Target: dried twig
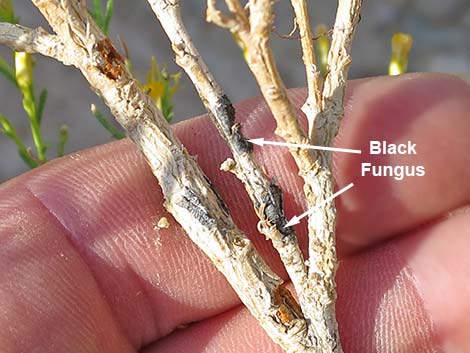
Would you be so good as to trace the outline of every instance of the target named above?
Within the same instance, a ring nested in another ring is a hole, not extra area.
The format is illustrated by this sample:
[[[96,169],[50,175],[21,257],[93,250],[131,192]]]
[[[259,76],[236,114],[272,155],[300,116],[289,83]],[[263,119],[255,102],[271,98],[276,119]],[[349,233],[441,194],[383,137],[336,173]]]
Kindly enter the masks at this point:
[[[260,221],[259,226],[260,231],[270,239],[278,252],[301,300],[305,297],[304,293],[309,287],[307,283],[307,271],[302,254],[295,234],[292,228],[285,226],[287,222],[284,215],[281,190],[274,183],[270,181],[254,158],[251,144],[247,143],[240,131],[240,126],[235,120],[235,110],[225,94],[210,72],[193,43],[182,21],[178,0],[170,4],[163,0],[148,0],[151,6],[167,34],[169,38],[176,55],[176,61],[186,72],[192,81],[209,113],[210,117],[229,146],[234,158],[226,160],[222,166],[224,170],[233,172],[243,183],[251,199]],[[237,3],[233,1],[228,5],[235,10],[241,10]]]
[[[313,39],[308,12],[306,0],[291,0],[295,15],[297,25],[299,29],[302,49],[302,56],[306,72],[307,86],[307,98],[302,108],[308,120],[308,135],[311,142],[314,132],[314,122],[317,115],[321,110],[321,100],[322,88],[321,75],[320,71],[317,67],[315,57]]]
[[[216,8],[216,0],[208,0],[207,20],[230,30],[238,41],[245,53],[245,58],[259,85],[262,93],[272,111],[277,123],[276,133],[290,143],[304,144],[308,143],[307,137],[297,120],[295,109],[287,97],[287,92],[278,72],[272,52],[269,46],[269,36],[271,31],[273,15],[271,0],[253,1],[249,3],[250,13],[249,17],[242,7],[242,13],[236,12],[229,15],[223,13]],[[308,172],[314,162],[311,151],[303,149],[293,149],[291,152],[299,167],[301,174]],[[238,0],[230,0],[230,2],[238,2]]]
[[[324,203],[333,193],[333,180],[331,170],[331,152],[319,153],[309,150],[291,149],[291,153],[297,164],[300,174],[304,180],[304,189],[308,208],[321,204],[309,218],[309,278],[312,288],[304,302],[308,308],[303,312],[310,323],[309,332],[312,341],[316,342],[317,350],[323,352],[341,352],[338,330],[335,315],[335,301],[336,297],[334,280],[337,264],[335,241],[336,212],[333,201]],[[269,37],[273,22],[272,0],[249,0],[249,13],[240,7],[228,6],[231,14],[225,14],[217,9],[215,0],[208,0],[207,19],[230,30],[244,51],[244,55],[277,122],[276,133],[290,143],[305,143],[309,140],[300,126],[292,105],[288,99],[284,85],[278,73],[269,44]],[[330,111],[339,112],[338,108],[333,110],[332,101],[342,107],[342,95],[330,95],[330,91],[339,69],[329,74],[325,90],[326,105],[321,107],[324,113],[312,129],[324,145],[330,146],[337,131],[329,122],[334,119],[339,127],[339,114],[330,117]],[[342,48],[340,33],[345,33],[349,41],[356,25],[355,17],[347,16],[345,12],[352,9],[341,0],[338,10],[339,19],[336,24],[336,46],[332,48],[330,62],[335,69],[342,63],[343,77],[347,68],[342,59],[333,56],[347,54],[347,49]],[[299,17],[297,23],[304,26],[304,32],[308,31],[306,23],[307,18],[301,3],[295,3]],[[304,37],[304,59],[311,64],[314,59],[311,54],[305,55],[305,47],[307,43]],[[360,1],[351,1],[359,4],[354,6],[355,16],[359,17]],[[318,91],[313,91],[313,96],[318,105]],[[311,126],[314,119],[310,117]],[[343,43],[348,48],[348,43]]]
[[[262,93],[276,120],[277,124],[276,133],[290,143],[305,144],[309,141],[299,123],[293,106],[287,96],[286,90],[277,70],[269,43],[269,38],[273,19],[272,4],[270,0],[251,1],[249,5],[250,13],[248,22],[233,22],[238,18],[242,18],[247,15],[223,14],[215,8],[215,1],[209,0],[207,19],[217,24],[228,28],[240,41],[245,52],[245,58],[259,85]],[[319,351],[328,352],[340,347],[334,311],[335,292],[334,287],[334,275],[336,267],[336,258],[334,238],[334,233],[322,238],[317,237],[319,231],[315,229],[309,232],[310,239],[314,238],[318,245],[309,260],[309,272],[314,271],[317,275],[314,281],[308,281],[312,288],[302,294],[309,294],[303,300],[305,309],[304,314],[309,322],[309,337]],[[312,207],[333,193],[331,187],[319,189],[318,173],[320,169],[311,150],[303,149],[290,149],[291,153],[295,160],[299,169],[299,173],[304,180],[304,189],[308,206]],[[335,209],[328,204],[319,209],[317,213],[334,222]]]
[[[362,0],[339,0],[335,23],[332,38],[332,42],[328,57],[327,75],[323,87],[321,102],[321,110],[314,119],[314,126],[310,136],[312,142],[318,145],[331,146],[338,131],[344,113],[343,106],[343,101],[349,66],[351,60],[349,53],[353,35],[359,20]],[[335,246],[336,213],[333,200],[325,204],[324,209],[318,209],[310,215],[308,220],[309,236],[309,278],[315,285],[318,294],[317,309],[315,315],[317,319],[324,319],[327,324],[324,328],[327,341],[339,343],[338,332],[334,318],[335,314],[335,300],[336,296],[334,278],[337,265]],[[313,198],[319,203],[333,193],[334,185],[334,180],[332,175],[331,152],[323,151],[317,151],[316,177],[312,185]],[[342,350],[339,345],[337,351]]]
[[[64,54],[65,49],[63,44],[57,36],[49,34],[43,29],[39,27],[39,28],[33,30],[19,25],[13,25],[9,23],[0,23],[0,37],[3,44],[15,48],[16,51],[32,53],[37,53],[54,58],[69,65],[67,58]]]
[[[267,267],[247,237],[236,228],[223,203],[197,165],[174,135],[163,117],[153,103],[140,89],[125,67],[124,62],[111,43],[93,22],[80,2],[60,0],[34,0],[35,5],[39,8],[64,45],[64,56],[70,59],[66,62],[79,68],[94,90],[100,94],[119,122],[142,150],[161,186],[165,197],[165,206],[183,227],[191,238],[211,259],[217,267],[227,278],[243,302],[268,332],[275,332],[272,338],[288,352],[306,352],[304,343],[300,342],[297,333],[305,330],[303,320],[298,320],[299,315],[296,310],[293,299],[282,285],[282,280]],[[9,40],[8,44],[17,49],[18,40]],[[25,34],[30,34],[32,30],[23,29]],[[34,45],[27,50],[35,52]],[[7,42],[2,37],[0,42]],[[49,53],[48,49],[41,52]]]
[[[280,190],[269,182],[251,155],[251,145],[246,142],[234,120],[233,107],[213,78],[194,47],[181,21],[177,2],[165,0],[149,0],[172,42],[179,63],[192,79],[213,120],[232,150],[235,161],[228,160],[223,165],[241,179],[251,197],[264,234],[271,238],[278,249],[298,292],[302,311],[282,284],[282,280],[267,267],[247,237],[237,229],[223,203],[197,165],[171,131],[166,121],[150,99],[142,92],[125,67],[124,62],[111,43],[91,20],[83,3],[64,0],[33,0],[58,35],[50,35],[41,29],[33,30],[9,24],[0,24],[0,41],[18,50],[43,53],[80,69],[94,90],[102,96],[119,122],[144,153],[163,190],[165,206],[183,227],[191,238],[211,259],[228,280],[246,306],[276,342],[288,352],[341,352],[335,314],[335,288],[334,277],[337,264],[335,248],[335,210],[333,202],[326,203],[309,217],[309,251],[308,276],[292,229],[285,229]],[[230,15],[218,11],[214,0],[208,0],[208,19],[230,30],[243,50],[246,58],[277,121],[276,133],[291,143],[308,143],[309,139],[298,123],[296,115],[277,70],[269,44],[269,36],[272,29],[272,0],[250,0],[247,8],[242,7],[239,0],[226,0]],[[305,3],[301,0],[292,0],[300,30],[309,87],[309,99],[303,110],[309,111],[309,136],[315,135],[317,144],[330,145],[336,135],[343,112],[342,106],[348,66],[350,42],[359,18],[361,0],[340,0],[328,62],[328,71],[321,100],[319,94],[320,83],[311,46],[311,37]],[[305,183],[304,188],[308,207],[312,207],[333,195],[331,153],[300,149],[290,149]]]
[[[350,50],[355,30],[360,19],[362,0],[339,0],[328,58],[327,71],[322,94],[322,111],[316,119],[316,143],[327,146],[332,144],[334,139],[338,132],[341,120],[344,114],[343,105],[344,94],[347,83],[348,72],[351,61]]]

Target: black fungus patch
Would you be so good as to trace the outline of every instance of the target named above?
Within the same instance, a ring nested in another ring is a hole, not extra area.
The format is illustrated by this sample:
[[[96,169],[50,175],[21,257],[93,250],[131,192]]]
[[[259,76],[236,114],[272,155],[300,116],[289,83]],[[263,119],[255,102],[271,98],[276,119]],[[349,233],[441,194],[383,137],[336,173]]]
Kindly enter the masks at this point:
[[[235,122],[235,109],[230,101],[226,95],[223,95],[218,101],[215,106],[215,113],[218,119],[218,123],[226,136],[228,136],[235,148],[237,153],[251,152],[254,146],[244,138],[240,131],[240,125]]]
[[[214,219],[210,216],[208,211],[206,207],[204,207],[199,198],[193,190],[189,187],[185,186],[182,200],[179,202],[180,206],[186,208],[194,217],[196,219],[203,225],[209,227],[214,225]]]
[[[215,111],[220,120],[222,127],[226,133],[230,133],[231,128],[235,121],[235,109],[227,96],[223,94],[218,100],[215,107]]]
[[[239,123],[235,123],[232,127],[232,136],[233,142],[235,146],[238,150],[238,152],[243,153],[243,152],[248,153],[252,152],[253,148],[253,144],[245,139],[245,137],[241,134],[240,129],[240,125]]]
[[[282,191],[275,183],[271,183],[269,187],[269,193],[265,194],[263,200],[264,206],[264,214],[269,223],[274,224],[281,234],[286,238],[295,236],[291,227],[284,227],[287,223],[284,213],[283,208]]]

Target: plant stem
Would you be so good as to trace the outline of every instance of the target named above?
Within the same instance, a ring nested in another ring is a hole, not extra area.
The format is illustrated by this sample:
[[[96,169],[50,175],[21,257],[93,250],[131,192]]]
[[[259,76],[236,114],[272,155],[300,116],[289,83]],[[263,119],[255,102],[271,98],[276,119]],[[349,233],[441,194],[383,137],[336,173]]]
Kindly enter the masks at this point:
[[[165,207],[183,227],[189,236],[211,259],[216,266],[226,277],[243,302],[267,330],[285,332],[285,327],[278,317],[279,308],[288,316],[296,317],[295,309],[285,303],[292,303],[292,299],[282,286],[282,280],[269,269],[248,238],[235,226],[225,206],[194,160],[175,136],[161,113],[128,72],[123,59],[89,16],[86,9],[81,2],[61,0],[33,0],[62,42],[67,44],[63,57],[67,58],[67,62],[79,68],[94,90],[100,94],[119,122],[126,130],[130,138],[140,147],[159,182],[165,198]],[[289,336],[281,335],[278,342],[290,352],[305,352],[301,346],[292,344]],[[0,27],[0,42],[7,42],[14,47],[25,35],[6,41],[1,36],[2,23]],[[301,330],[301,323],[293,321],[292,325]],[[55,53],[51,48],[40,48],[49,53]]]

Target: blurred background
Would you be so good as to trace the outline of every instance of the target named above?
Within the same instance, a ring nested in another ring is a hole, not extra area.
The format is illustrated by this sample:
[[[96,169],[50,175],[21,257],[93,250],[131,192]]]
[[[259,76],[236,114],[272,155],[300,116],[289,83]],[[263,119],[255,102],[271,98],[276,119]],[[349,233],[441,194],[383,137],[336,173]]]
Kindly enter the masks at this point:
[[[353,45],[350,78],[355,78],[387,74],[391,36],[396,32],[407,32],[413,36],[413,46],[410,53],[408,71],[428,71],[457,73],[470,72],[470,0],[365,0],[363,8],[362,17]],[[35,84],[38,95],[40,89],[47,87],[49,92],[41,130],[51,147],[49,158],[54,158],[60,126],[66,124],[69,128],[69,137],[64,151],[68,153],[111,141],[110,135],[90,113],[90,104],[95,103],[105,114],[109,113],[78,71],[49,59],[36,56]],[[205,0],[200,0],[181,1],[184,19],[197,47],[208,65],[233,102],[238,102],[249,97],[259,95],[258,89],[242,58],[240,51],[227,31],[205,22]],[[165,63],[170,74],[180,71],[175,64],[168,42],[146,1],[133,1],[115,0],[115,9],[110,28],[110,37],[115,42],[118,34],[128,47],[134,73],[143,81],[149,68],[151,56],[155,56],[158,63]],[[298,40],[289,39],[273,34],[272,42],[280,72],[288,87],[305,86],[304,70],[301,63],[300,44]],[[22,106],[20,94],[7,79],[0,75],[0,112],[12,122],[22,140],[28,145],[32,145],[28,121]],[[172,99],[176,122],[205,113],[201,103],[189,80],[182,74],[181,87]],[[14,142],[0,134],[0,183],[29,169],[19,157]],[[336,1],[326,0],[309,1],[312,26],[323,23],[330,29],[335,13]],[[20,24],[31,27],[42,26],[49,29],[41,15],[29,1],[12,0],[16,15],[20,17]],[[289,1],[276,2],[276,33],[288,35],[293,25],[293,16]],[[0,45],[0,55],[13,65],[12,51]]]

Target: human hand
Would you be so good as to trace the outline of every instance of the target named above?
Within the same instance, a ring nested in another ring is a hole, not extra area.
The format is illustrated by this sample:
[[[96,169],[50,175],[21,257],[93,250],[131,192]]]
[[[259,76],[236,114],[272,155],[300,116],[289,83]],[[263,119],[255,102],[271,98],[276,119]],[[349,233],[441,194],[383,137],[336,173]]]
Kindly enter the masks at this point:
[[[123,353],[140,351],[148,353],[209,352],[280,352],[239,301],[223,277],[163,209],[160,189],[140,154],[129,141],[118,141],[64,157],[3,184],[0,189],[0,349],[2,353],[25,352]],[[460,80],[448,76],[415,74],[394,78],[375,78],[351,82],[345,103],[346,115],[336,142],[337,147],[363,149],[363,155],[335,154],[335,176],[339,188],[353,182],[356,186],[337,199],[338,217],[338,250],[341,261],[337,277],[338,289],[337,313],[344,352],[470,352],[470,272],[470,211],[470,139],[470,87]],[[258,249],[278,273],[285,274],[270,245],[256,230],[257,220],[241,184],[232,174],[219,171],[219,166],[229,153],[207,118],[197,118],[175,126],[175,131],[191,153],[198,156],[198,161],[227,203],[237,224],[253,239]],[[262,163],[283,189],[287,218],[303,212],[301,182],[287,150],[278,147],[266,146],[256,150]],[[240,104],[237,110],[246,137],[273,139],[274,123],[259,98]],[[424,165],[427,175],[397,181],[392,178],[360,176],[362,161],[383,165]],[[369,156],[368,149],[370,139],[401,143],[410,140],[417,144],[418,155]],[[304,222],[296,226],[302,246],[306,248],[306,227]],[[297,106],[304,101],[304,90],[293,90],[292,97]],[[170,220],[169,229],[157,229],[156,224],[162,216]]]

